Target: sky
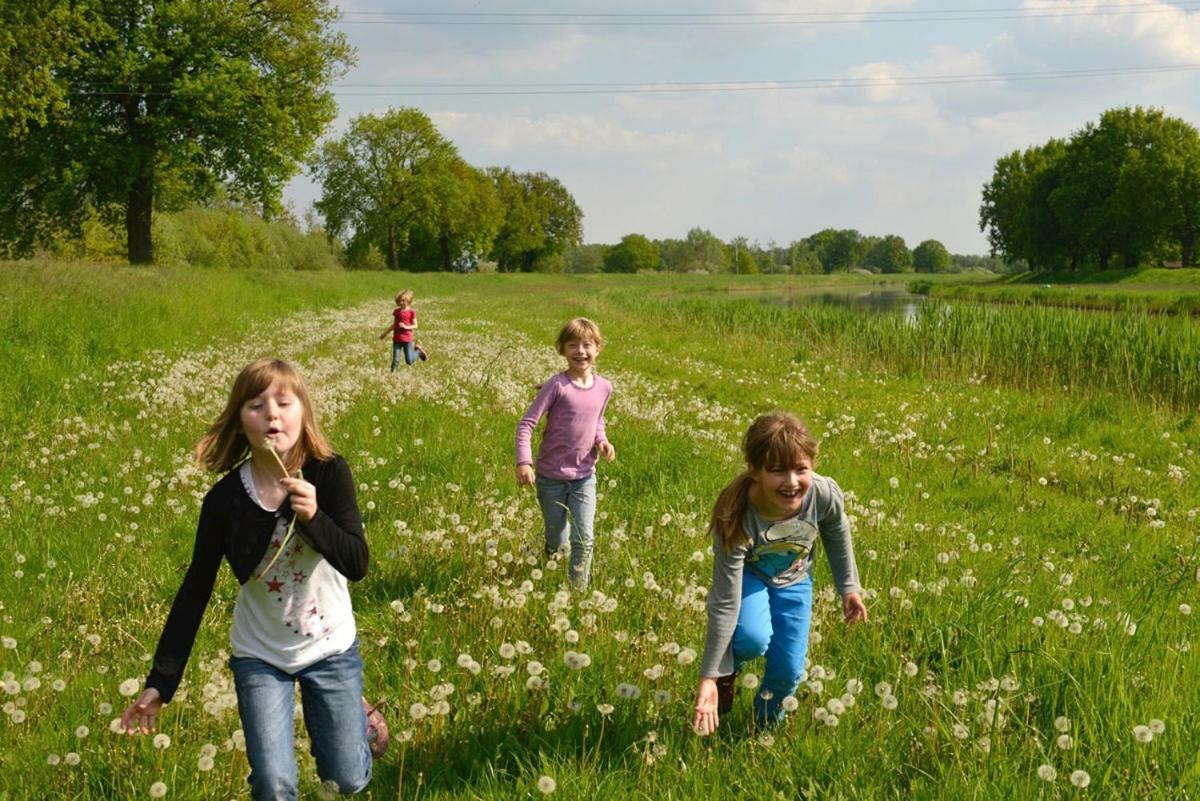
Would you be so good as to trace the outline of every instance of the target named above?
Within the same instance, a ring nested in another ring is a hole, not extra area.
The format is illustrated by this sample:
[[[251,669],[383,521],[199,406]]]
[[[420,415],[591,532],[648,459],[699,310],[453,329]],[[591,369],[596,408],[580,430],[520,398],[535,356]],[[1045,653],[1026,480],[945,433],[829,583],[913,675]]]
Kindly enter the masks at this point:
[[[630,232],[654,238],[681,238],[698,226],[727,241],[741,235],[762,245],[790,243],[825,228],[853,228],[870,235],[900,234],[911,247],[933,237],[957,253],[985,253],[989,245],[977,226],[980,194],[999,156],[1075,132],[1108,109],[1128,105],[1153,106],[1200,127],[1200,1],[1116,0],[942,0],[938,3],[883,0],[572,1],[526,0],[407,2],[345,0],[337,26],[357,51],[357,63],[333,86],[340,110],[328,133],[337,137],[355,116],[407,106],[426,112],[469,164],[551,174],[569,190],[583,211],[584,242],[614,243]],[[300,214],[320,196],[320,187],[304,174],[288,185],[284,196]]]

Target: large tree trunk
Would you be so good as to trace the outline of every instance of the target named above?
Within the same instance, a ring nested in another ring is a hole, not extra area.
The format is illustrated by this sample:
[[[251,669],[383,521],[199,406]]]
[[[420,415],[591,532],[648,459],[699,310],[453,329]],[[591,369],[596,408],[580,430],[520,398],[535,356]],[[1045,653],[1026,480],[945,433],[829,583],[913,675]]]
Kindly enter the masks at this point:
[[[131,167],[134,172],[127,197],[126,208],[127,256],[132,264],[148,264],[153,262],[152,223],[152,213],[154,193],[154,172],[155,152],[154,143],[147,132],[144,118],[140,112],[140,99],[133,98],[126,105],[126,126],[133,146],[132,153],[133,163]]]
[[[387,266],[389,270],[398,270],[398,249],[396,232],[394,226],[389,226],[387,233]]]
[[[443,270],[448,272],[453,269],[451,256],[449,239],[445,236],[440,236],[439,241],[442,259],[442,266]]]

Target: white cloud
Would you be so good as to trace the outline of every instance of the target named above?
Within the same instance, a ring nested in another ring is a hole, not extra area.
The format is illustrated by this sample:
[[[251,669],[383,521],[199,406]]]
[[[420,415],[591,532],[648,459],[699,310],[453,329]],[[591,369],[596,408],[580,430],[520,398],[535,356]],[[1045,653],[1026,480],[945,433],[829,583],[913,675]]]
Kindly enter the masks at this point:
[[[1189,13],[1166,2],[1150,2],[1137,9],[1139,13],[1107,13],[1114,5],[1108,0],[1031,0],[1026,0],[1022,7],[1049,15],[1063,10],[1070,14],[1040,18],[1028,23],[1043,31],[1055,31],[1070,37],[1072,46],[1104,47],[1106,58],[1111,62],[1114,46],[1130,55],[1147,59],[1151,64],[1200,62],[1200,12]]]
[[[501,158],[515,151],[548,151],[593,159],[609,157],[693,154],[716,154],[722,149],[718,137],[686,131],[641,131],[622,125],[616,119],[585,114],[572,115],[556,114],[529,116],[494,113],[435,112],[431,116],[441,132],[456,142],[468,142],[473,149],[481,149]]]

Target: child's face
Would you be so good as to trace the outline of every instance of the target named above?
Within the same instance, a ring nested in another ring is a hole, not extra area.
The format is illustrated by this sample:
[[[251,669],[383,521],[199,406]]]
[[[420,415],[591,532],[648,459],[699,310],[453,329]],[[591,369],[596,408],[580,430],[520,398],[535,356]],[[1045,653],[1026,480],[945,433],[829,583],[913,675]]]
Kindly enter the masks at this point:
[[[799,512],[805,496],[812,484],[812,464],[810,459],[802,457],[797,464],[789,468],[768,469],[764,468],[752,469],[750,474],[754,482],[750,490],[750,500],[761,515],[767,520],[779,520],[793,516]]]
[[[282,456],[287,454],[299,441],[302,432],[304,411],[302,401],[281,381],[276,379],[263,393],[246,401],[240,411],[240,424],[253,450],[261,450],[265,439],[269,439],[275,451]]]
[[[563,344],[562,354],[567,361],[568,369],[572,373],[580,375],[585,374],[593,368],[600,351],[599,347],[595,341],[590,339],[572,339]]]

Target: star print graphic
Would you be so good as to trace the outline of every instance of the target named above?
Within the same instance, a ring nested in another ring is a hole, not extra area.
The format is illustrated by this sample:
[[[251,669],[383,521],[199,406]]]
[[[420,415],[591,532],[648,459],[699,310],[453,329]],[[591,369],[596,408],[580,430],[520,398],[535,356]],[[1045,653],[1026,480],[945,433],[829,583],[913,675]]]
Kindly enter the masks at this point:
[[[271,579],[268,583],[268,592],[280,592],[283,585],[283,582],[276,579]]]

